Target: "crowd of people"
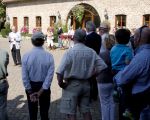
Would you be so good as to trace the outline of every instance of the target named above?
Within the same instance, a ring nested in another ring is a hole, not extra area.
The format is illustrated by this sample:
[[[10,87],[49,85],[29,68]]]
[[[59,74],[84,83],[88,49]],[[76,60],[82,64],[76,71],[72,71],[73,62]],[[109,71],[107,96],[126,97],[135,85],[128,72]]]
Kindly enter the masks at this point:
[[[110,29],[109,25],[105,23],[101,23],[97,34],[95,24],[91,21],[86,22],[86,30],[78,29],[74,32],[72,26],[68,33],[71,37],[70,47],[64,54],[56,72],[57,76],[58,84],[62,90],[62,95],[60,103],[60,112],[66,114],[68,120],[76,120],[77,107],[82,114],[83,114],[84,120],[93,120],[90,111],[90,107],[93,101],[99,98],[100,106],[99,108],[102,120],[150,120],[150,113],[146,113],[145,110],[150,111],[150,39],[150,28],[146,26],[136,29],[134,35],[131,35],[130,30],[123,28],[116,31],[114,35],[109,33]],[[31,41],[34,47],[28,52],[24,54],[21,61],[19,44],[21,40],[19,33],[16,32],[14,27],[12,27],[12,31],[9,35],[9,41],[13,59],[15,65],[22,65],[22,77],[23,83],[27,96],[30,120],[37,120],[38,106],[40,106],[40,112],[41,120],[49,120],[48,113],[50,105],[50,98],[51,92],[50,88],[55,70],[54,59],[51,53],[47,51],[42,47],[45,41],[45,36],[42,32],[38,31],[33,34],[31,38]],[[0,120],[7,120],[7,113],[6,109],[8,85],[7,78],[7,66],[9,62],[9,57],[8,53],[0,49],[0,115]],[[53,42],[54,37],[52,29],[49,27],[46,34],[48,48],[49,46],[52,50],[54,45]],[[61,34],[64,32],[60,26],[57,32],[58,36],[58,46],[62,48]]]

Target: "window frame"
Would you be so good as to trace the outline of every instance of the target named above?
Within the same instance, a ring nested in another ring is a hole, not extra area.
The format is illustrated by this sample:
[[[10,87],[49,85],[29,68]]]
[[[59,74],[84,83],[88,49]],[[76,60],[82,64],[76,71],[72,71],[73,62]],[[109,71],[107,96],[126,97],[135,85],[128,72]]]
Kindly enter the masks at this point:
[[[143,17],[143,25],[147,25],[149,28],[150,26],[150,14],[144,14]],[[145,21],[146,17],[149,17],[149,20],[147,21]],[[146,23],[148,22],[148,26]]]
[[[115,27],[118,28],[126,28],[127,24],[127,15],[123,14],[117,14],[119,15],[115,15]],[[125,25],[123,27],[123,19],[126,19],[125,20],[125,24],[124,22]],[[120,25],[117,25],[117,21],[120,21]],[[119,18],[120,16],[120,20],[116,20]],[[123,18],[123,17],[124,17],[125,18]]]
[[[57,16],[53,15],[49,17],[50,19],[50,26],[53,27],[54,27],[54,26],[56,22],[56,17]]]
[[[42,17],[40,16],[36,16],[36,27],[42,27]]]
[[[29,27],[29,17],[25,16],[24,19],[24,26]],[[26,23],[26,21],[27,21],[27,22]]]

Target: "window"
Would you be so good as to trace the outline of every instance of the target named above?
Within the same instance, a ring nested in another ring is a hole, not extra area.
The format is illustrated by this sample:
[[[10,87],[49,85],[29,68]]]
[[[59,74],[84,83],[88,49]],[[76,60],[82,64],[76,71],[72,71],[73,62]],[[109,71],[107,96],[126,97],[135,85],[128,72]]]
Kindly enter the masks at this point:
[[[24,17],[24,26],[28,26],[29,28],[29,18],[28,17]]]
[[[36,18],[36,27],[41,27],[41,18],[42,17],[38,16]]]
[[[126,15],[116,15],[115,20],[115,24],[116,28],[126,28]]]
[[[145,14],[147,15],[143,15],[143,25],[146,25],[150,27],[150,14]]]
[[[54,27],[54,25],[56,22],[56,16],[50,16],[50,26],[53,27]]]
[[[13,27],[14,25],[17,31],[18,29],[18,18],[17,17],[13,17]]]

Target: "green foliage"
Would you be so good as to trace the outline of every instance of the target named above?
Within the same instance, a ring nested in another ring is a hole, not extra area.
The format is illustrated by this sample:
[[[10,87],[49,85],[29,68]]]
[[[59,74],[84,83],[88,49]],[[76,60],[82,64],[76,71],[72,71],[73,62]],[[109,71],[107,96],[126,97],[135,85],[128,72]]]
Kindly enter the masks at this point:
[[[1,32],[2,37],[6,38],[11,31],[10,29],[2,29]]]
[[[4,24],[5,29],[10,29],[10,22],[5,22],[5,26]]]
[[[0,2],[0,18],[6,17],[5,16],[5,11],[6,13],[5,8],[5,7],[0,0],[1,4]]]
[[[1,29],[1,33],[2,37],[6,38],[11,31],[10,27],[10,23],[9,22],[5,22],[5,26],[4,24],[5,29]]]
[[[56,24],[54,26],[54,42],[58,42],[58,35],[57,33],[58,27],[60,25]]]
[[[74,15],[76,19],[80,24],[83,18],[84,12],[84,6],[80,5],[77,5],[71,10],[73,14],[73,17]]]
[[[61,26],[63,27],[62,28],[64,33],[68,32],[68,29],[66,24]]]

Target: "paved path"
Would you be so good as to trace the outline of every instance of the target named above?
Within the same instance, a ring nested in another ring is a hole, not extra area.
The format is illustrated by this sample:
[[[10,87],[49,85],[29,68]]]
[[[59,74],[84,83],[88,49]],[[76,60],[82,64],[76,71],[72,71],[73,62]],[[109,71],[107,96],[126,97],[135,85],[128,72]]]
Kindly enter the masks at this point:
[[[10,58],[10,62],[8,68],[8,72],[9,74],[8,79],[9,83],[8,102],[8,110],[9,120],[29,120],[28,110],[27,101],[25,93],[22,82],[21,75],[21,67],[15,66],[13,66],[12,57],[10,53],[9,44],[7,39],[1,38],[0,39],[0,48],[4,48],[5,49],[9,52]],[[56,79],[56,75],[55,75],[52,83],[51,90],[51,104],[49,112],[50,120],[65,120],[65,116],[59,113],[59,104],[61,96],[61,89],[58,87]],[[50,52],[53,54],[55,62],[55,68],[57,69],[58,66],[62,56],[65,51],[63,50],[56,50]],[[92,109],[91,109],[93,120],[100,120],[99,110],[98,109],[99,104],[100,103],[96,102],[92,104]],[[31,49],[32,47],[30,40],[26,40],[22,41],[21,53],[22,55],[27,51]],[[78,111],[78,120],[83,120],[82,117],[82,116]]]

